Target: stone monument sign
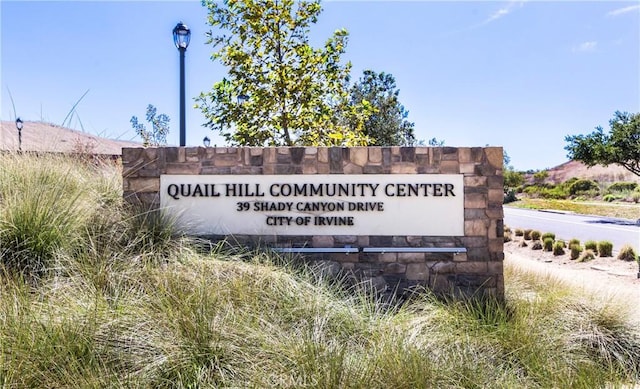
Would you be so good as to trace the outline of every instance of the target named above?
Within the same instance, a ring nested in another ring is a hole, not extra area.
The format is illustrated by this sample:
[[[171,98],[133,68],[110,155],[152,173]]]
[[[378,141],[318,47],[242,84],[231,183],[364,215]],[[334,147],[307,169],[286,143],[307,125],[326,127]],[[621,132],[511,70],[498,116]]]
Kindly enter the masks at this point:
[[[502,149],[497,147],[471,148],[434,147],[304,147],[240,148],[167,147],[163,148],[123,148],[124,194],[127,201],[141,203],[177,215],[191,234],[215,240],[226,239],[243,245],[269,247],[277,251],[300,254],[311,260],[325,262],[361,280],[369,280],[380,290],[400,291],[418,285],[426,286],[441,294],[486,294],[502,297],[504,293],[503,270]]]

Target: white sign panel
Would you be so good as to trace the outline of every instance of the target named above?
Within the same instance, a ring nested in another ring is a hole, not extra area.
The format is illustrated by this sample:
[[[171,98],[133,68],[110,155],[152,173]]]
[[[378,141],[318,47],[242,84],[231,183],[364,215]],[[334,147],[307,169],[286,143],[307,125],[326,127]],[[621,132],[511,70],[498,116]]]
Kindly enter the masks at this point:
[[[428,236],[464,236],[464,192],[462,175],[377,174],[373,175],[160,175],[160,201],[162,207],[178,214],[182,222],[194,233],[225,235],[241,234],[260,235],[405,235]]]

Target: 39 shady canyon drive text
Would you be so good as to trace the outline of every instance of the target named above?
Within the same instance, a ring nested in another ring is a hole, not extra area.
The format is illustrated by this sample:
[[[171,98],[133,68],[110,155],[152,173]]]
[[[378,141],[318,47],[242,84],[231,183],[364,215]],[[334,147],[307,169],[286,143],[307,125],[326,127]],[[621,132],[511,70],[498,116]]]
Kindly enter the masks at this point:
[[[189,197],[264,197],[268,194],[272,197],[368,197],[384,196],[393,197],[455,197],[454,185],[450,183],[388,183],[383,185],[370,183],[274,183],[264,187],[259,183],[235,183],[221,184],[199,183],[197,184],[171,184],[167,186],[167,195],[176,200]]]

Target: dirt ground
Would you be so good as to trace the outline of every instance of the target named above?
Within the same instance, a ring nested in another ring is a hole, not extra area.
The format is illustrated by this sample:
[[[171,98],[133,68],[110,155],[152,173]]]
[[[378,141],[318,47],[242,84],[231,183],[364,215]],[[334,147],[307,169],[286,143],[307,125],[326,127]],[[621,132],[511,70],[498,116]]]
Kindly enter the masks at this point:
[[[530,243],[528,247],[519,247],[521,236],[517,240],[505,243],[505,263],[514,265],[526,270],[549,274],[572,285],[597,294],[606,299],[615,299],[615,301],[628,301],[631,306],[640,304],[640,280],[638,276],[639,267],[636,261],[631,262],[619,260],[615,257],[600,257],[588,262],[580,262],[570,259],[569,250],[565,250],[567,254],[560,256],[555,256],[550,252],[545,252],[541,250],[532,250]],[[633,309],[633,319],[640,323],[640,309]]]

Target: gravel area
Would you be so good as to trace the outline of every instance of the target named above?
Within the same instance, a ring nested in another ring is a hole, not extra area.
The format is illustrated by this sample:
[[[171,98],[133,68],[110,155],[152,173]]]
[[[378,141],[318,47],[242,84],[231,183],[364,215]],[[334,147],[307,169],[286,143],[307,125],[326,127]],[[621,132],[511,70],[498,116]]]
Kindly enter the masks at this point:
[[[629,262],[620,260],[614,257],[599,257],[589,262],[580,262],[570,259],[568,252],[561,256],[555,256],[550,252],[545,252],[541,250],[533,250],[529,247],[519,247],[520,240],[505,243],[505,263],[511,264],[526,270],[549,274],[573,286],[582,288],[586,291],[592,292],[606,299],[616,299],[616,301],[627,301],[632,308],[640,302],[640,280],[638,276],[638,263],[634,261]],[[640,309],[634,308],[632,318],[640,324]]]

